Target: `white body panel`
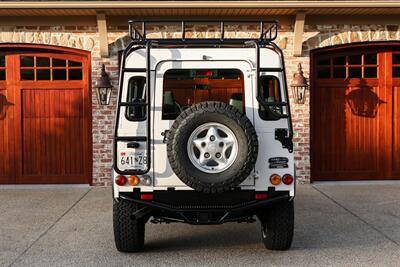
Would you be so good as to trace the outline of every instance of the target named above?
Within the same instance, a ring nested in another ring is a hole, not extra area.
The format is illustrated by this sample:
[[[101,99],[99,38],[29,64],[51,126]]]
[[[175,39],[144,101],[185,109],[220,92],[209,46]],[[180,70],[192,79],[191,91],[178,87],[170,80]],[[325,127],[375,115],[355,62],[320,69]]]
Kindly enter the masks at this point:
[[[256,99],[257,95],[256,82],[256,69],[255,62],[256,50],[252,48],[180,48],[163,49],[151,48],[151,78],[152,134],[152,153],[151,168],[148,174],[154,183],[150,186],[138,185],[142,192],[150,192],[154,190],[165,190],[171,186],[178,190],[193,190],[182,183],[172,170],[168,161],[166,150],[166,146],[163,142],[162,132],[169,129],[174,120],[161,120],[163,89],[163,77],[165,72],[170,69],[217,68],[238,69],[243,73],[245,89],[245,111],[255,128],[258,136],[259,146],[259,153],[254,172],[240,185],[244,189],[253,189],[257,191],[267,191],[272,186],[268,178],[273,174],[290,174],[294,176],[294,156],[286,149],[282,148],[282,144],[275,139],[275,128],[288,128],[287,118],[274,121],[266,121],[261,119],[258,113],[259,105]],[[118,128],[118,136],[125,136],[146,135],[146,121],[135,122],[127,120],[124,115],[126,107],[122,107]],[[260,68],[281,69],[283,65],[278,54],[273,49],[264,48],[260,50]],[[130,54],[126,59],[125,68],[146,68],[145,50],[141,49]],[[273,157],[284,157],[288,159],[288,168],[280,169],[270,169],[268,160]],[[134,76],[145,76],[145,73],[126,73],[123,78],[124,86],[120,93],[124,102],[127,98],[127,85],[130,78]],[[284,76],[281,70],[259,74],[264,75],[276,76],[280,83],[282,98],[284,94]],[[114,197],[118,197],[118,192],[132,192],[133,187],[128,185],[118,186],[113,183],[114,189]],[[290,195],[294,197],[294,183],[289,186],[282,183],[274,188],[278,191],[290,191]],[[124,142],[119,142],[117,151],[128,150]],[[283,113],[287,112],[284,107]],[[118,175],[115,171],[114,177]]]

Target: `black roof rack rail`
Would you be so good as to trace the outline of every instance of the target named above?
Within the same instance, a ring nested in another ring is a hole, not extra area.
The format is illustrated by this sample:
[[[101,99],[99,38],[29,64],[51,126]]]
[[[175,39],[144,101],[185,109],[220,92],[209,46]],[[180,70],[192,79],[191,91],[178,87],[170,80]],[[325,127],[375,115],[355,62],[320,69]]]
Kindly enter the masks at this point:
[[[137,21],[129,20],[129,35],[133,42],[140,44],[146,43],[149,40],[155,41],[161,44],[188,44],[192,43],[209,44],[230,44],[243,43],[247,41],[257,41],[260,43],[268,43],[273,41],[277,38],[278,30],[278,21],[244,21],[240,20],[234,21],[223,21],[225,20],[217,21],[195,20],[183,20],[179,21],[171,20],[163,20],[158,21],[154,20],[143,21],[145,20]],[[225,27],[230,24],[242,24],[259,25],[260,31],[258,38],[226,38],[225,33]],[[180,25],[181,31],[181,38],[147,38],[147,28],[150,24],[155,25],[160,24],[167,25]],[[196,25],[194,24],[206,25],[218,24],[220,28],[220,38],[186,38],[187,29],[187,25]]]

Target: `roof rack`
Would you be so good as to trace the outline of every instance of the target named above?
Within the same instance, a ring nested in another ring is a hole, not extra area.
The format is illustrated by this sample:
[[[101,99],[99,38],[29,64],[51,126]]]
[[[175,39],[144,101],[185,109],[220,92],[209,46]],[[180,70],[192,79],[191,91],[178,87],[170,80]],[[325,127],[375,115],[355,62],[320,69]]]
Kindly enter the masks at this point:
[[[141,43],[145,43],[149,40],[156,41],[160,44],[191,44],[189,43],[198,44],[234,44],[243,43],[247,41],[256,41],[259,43],[269,43],[276,39],[278,32],[278,21],[228,21],[215,21],[193,20],[187,21],[183,20],[179,21],[131,21],[129,23],[129,34],[133,42],[140,44]],[[258,38],[226,38],[225,33],[225,29],[228,24],[232,25],[237,24],[242,24],[259,25],[260,31]],[[164,24],[173,25],[180,25],[181,31],[181,38],[147,38],[147,28],[150,24],[155,25],[159,24],[166,25]],[[187,29],[187,25],[197,25],[195,24],[205,25],[220,24],[220,38],[193,38],[195,37],[186,38]]]

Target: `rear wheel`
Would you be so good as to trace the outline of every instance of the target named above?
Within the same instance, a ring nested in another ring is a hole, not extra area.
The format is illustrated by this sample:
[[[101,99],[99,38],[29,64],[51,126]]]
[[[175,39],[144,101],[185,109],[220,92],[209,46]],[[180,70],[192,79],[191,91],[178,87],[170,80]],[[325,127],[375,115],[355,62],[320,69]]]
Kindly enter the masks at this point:
[[[261,222],[261,226],[262,238],[264,244],[267,249],[274,250],[288,250],[291,246],[293,237],[294,227],[294,205],[293,201],[285,201],[271,207],[266,211],[258,215]]]
[[[137,204],[122,199],[118,201],[114,201],[113,208],[113,221],[114,235],[116,247],[119,251],[124,252],[137,252],[142,250],[144,244],[145,226],[145,221],[142,219],[135,219],[131,217],[138,209]]]

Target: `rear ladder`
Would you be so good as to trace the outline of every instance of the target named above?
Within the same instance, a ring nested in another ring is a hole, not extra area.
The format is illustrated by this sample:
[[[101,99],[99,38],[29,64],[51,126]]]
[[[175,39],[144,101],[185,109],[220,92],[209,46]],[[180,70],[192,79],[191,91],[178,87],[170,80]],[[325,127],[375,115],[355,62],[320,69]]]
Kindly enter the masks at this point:
[[[151,135],[151,82],[150,84],[151,77],[150,54],[152,43],[149,39],[144,45],[133,42],[124,50],[121,61],[122,63],[119,84],[119,89],[116,120],[115,125],[113,152],[113,159],[114,169],[118,174],[127,175],[142,175],[148,173],[151,167],[151,142],[152,144]],[[146,135],[142,136],[119,136],[118,130],[121,111],[121,107],[142,107],[146,106]],[[138,169],[120,170],[118,167],[118,141],[133,142],[146,142],[145,148],[146,147],[145,153],[146,159],[145,169]],[[124,75],[125,73],[134,72],[143,72],[146,71],[146,86],[145,84],[146,91],[145,102],[122,102],[122,98]],[[125,68],[125,64],[126,58],[130,52],[143,48],[144,46],[146,50],[146,69]]]
[[[273,71],[278,71],[283,73],[284,92],[284,96],[287,102],[282,101],[278,102],[265,102],[261,97],[257,96],[256,98],[260,105],[268,112],[270,117],[276,120],[283,119],[287,119],[288,125],[288,129],[275,129],[275,139],[281,142],[282,146],[287,149],[291,154],[293,151],[293,130],[291,114],[289,100],[287,85],[287,80],[284,61],[284,56],[280,48],[273,42],[270,42],[266,45],[269,45],[273,47],[275,51],[279,54],[282,66],[282,68],[277,69],[273,69]],[[271,69],[265,68],[260,68],[260,46],[264,46],[266,44],[252,40],[245,43],[254,45],[256,52],[255,64],[256,72],[255,87],[259,90],[260,73],[263,72],[271,71]],[[286,114],[281,114],[274,111],[271,107],[286,107]]]

